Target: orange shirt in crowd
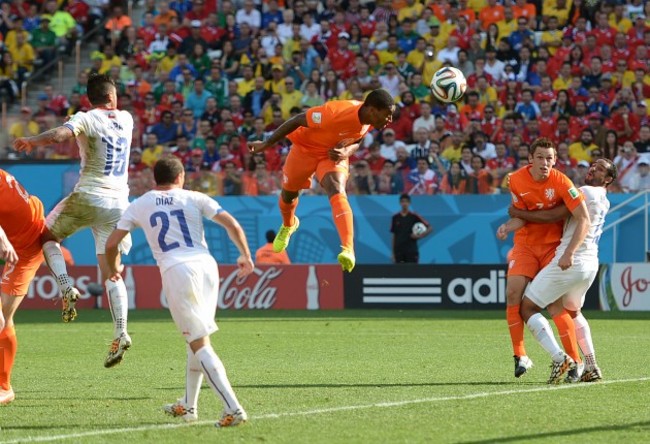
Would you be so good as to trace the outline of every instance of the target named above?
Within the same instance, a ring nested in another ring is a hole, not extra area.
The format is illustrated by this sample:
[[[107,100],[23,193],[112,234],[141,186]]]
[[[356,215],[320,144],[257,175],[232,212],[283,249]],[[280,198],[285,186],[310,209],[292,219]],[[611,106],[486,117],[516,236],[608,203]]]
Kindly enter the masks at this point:
[[[274,253],[272,243],[267,243],[258,249],[255,254],[255,264],[290,264],[291,262],[286,251],[285,250],[279,253]]]

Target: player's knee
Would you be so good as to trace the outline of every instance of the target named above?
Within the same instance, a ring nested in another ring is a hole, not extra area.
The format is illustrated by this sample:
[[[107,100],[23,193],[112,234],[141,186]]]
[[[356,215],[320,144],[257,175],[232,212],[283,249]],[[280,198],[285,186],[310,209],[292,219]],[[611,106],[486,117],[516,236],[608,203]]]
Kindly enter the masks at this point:
[[[520,308],[520,314],[523,320],[527,322],[529,318],[540,311],[539,307],[537,307],[529,298],[523,298]]]
[[[507,288],[506,292],[506,296],[507,304],[510,305],[516,305],[521,303],[522,301],[523,293],[521,289],[517,287],[518,288]]]

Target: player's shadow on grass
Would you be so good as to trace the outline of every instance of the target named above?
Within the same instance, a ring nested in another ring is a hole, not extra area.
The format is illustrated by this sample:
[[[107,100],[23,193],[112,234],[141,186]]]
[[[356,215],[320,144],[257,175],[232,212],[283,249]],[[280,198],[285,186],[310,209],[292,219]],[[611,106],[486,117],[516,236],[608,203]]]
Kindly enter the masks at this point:
[[[529,433],[527,434],[472,441],[463,441],[457,444],[499,444],[503,443],[524,441],[528,442],[541,439],[556,437],[560,438],[564,441],[567,436],[572,435],[578,435],[587,433],[600,432],[621,431],[636,428],[650,428],[650,421],[645,421],[616,425],[608,425],[580,428],[569,430],[560,430],[552,432],[541,433],[537,433],[533,436]]]

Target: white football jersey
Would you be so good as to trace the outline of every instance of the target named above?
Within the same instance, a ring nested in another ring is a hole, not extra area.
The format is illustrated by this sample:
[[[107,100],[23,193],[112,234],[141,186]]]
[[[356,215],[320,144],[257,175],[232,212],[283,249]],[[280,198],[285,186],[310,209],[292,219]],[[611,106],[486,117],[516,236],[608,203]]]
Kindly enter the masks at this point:
[[[583,242],[578,248],[574,254],[574,266],[581,268],[598,268],[598,242],[602,233],[606,215],[610,207],[610,203],[606,196],[606,189],[602,187],[585,186],[579,187],[584,196],[590,220],[589,231]],[[556,251],[554,262],[557,262],[570,242],[576,228],[576,224],[574,219],[570,217],[566,221],[561,242]]]
[[[117,225],[118,229],[130,231],[137,227],[141,227],[145,231],[145,236],[162,273],[170,267],[179,263],[194,260],[203,260],[206,255],[210,255],[204,235],[203,218],[211,219],[220,212],[224,211],[216,201],[202,193],[180,189],[173,189],[164,191],[154,190],[148,192],[131,203],[122,216]]]
[[[96,108],[87,112],[79,112],[73,115],[64,125],[73,131],[80,151],[81,165],[80,178],[74,190],[92,194],[115,197],[128,196],[128,167],[134,122],[131,114],[125,111]]]

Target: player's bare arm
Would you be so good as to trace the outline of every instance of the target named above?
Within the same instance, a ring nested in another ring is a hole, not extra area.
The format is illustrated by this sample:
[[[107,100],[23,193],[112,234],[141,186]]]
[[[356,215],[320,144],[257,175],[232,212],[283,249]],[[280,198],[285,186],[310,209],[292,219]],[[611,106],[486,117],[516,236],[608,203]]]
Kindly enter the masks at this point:
[[[361,142],[360,140],[350,143],[348,139],[340,142],[333,148],[328,151],[328,156],[331,160],[335,161],[339,161],[347,159],[355,153],[359,149]]]
[[[496,236],[498,239],[503,241],[507,239],[508,234],[517,230],[523,227],[526,223],[523,219],[517,218],[511,218],[505,223],[499,226],[496,233]]]
[[[35,147],[61,143],[74,138],[74,134],[71,129],[66,126],[60,126],[55,128],[54,128],[35,136],[18,138],[14,142],[14,149],[19,152],[24,151],[29,152]]]
[[[541,223],[553,223],[567,218],[571,213],[564,204],[561,204],[552,209],[546,210],[540,210],[530,211],[519,209],[513,206],[509,206],[508,213],[511,218],[518,218],[528,222]]]
[[[121,265],[120,260],[119,246],[121,241],[128,235],[128,231],[119,229],[115,229],[109,236],[106,243],[105,252],[107,264],[110,272],[108,278],[110,280],[114,282],[121,280],[121,273],[123,269],[123,265]]]
[[[15,265],[18,261],[18,257],[16,252],[1,226],[0,228],[0,259],[4,260],[7,264],[11,265]]]
[[[558,264],[562,270],[566,270],[573,265],[573,256],[576,250],[583,242],[589,231],[590,220],[587,207],[584,200],[570,213],[575,220],[577,225],[570,242],[562,256],[558,261]]]
[[[276,145],[278,143],[284,139],[290,134],[300,127],[308,127],[307,121],[305,113],[301,113],[287,120],[275,130],[271,136],[265,141],[256,141],[248,143],[248,148],[251,153],[258,153]]]
[[[239,251],[240,255],[236,262],[239,269],[238,274],[239,277],[243,277],[252,273],[254,266],[251,255],[244,232],[237,220],[226,211],[222,211],[213,217],[212,220],[225,228],[229,237],[236,246]]]

